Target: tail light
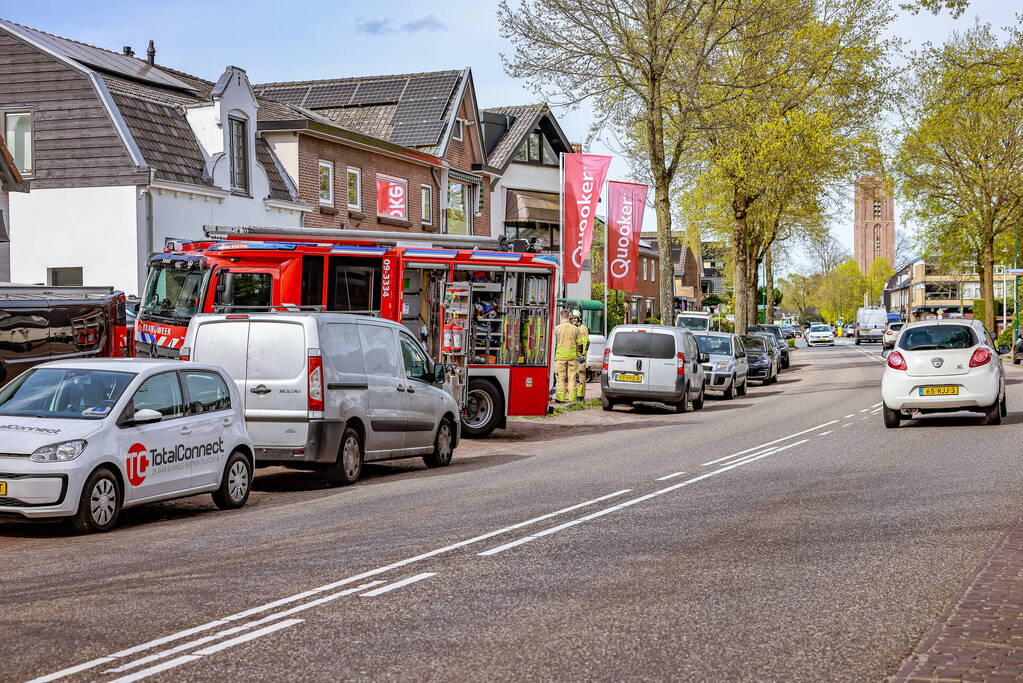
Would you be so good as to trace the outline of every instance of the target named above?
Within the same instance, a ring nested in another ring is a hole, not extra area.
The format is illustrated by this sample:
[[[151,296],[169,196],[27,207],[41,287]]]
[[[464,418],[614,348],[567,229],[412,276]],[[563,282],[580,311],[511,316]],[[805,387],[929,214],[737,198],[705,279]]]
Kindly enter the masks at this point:
[[[990,362],[992,358],[991,352],[986,347],[980,347],[975,350],[972,355],[969,363],[969,367],[978,367],[986,364]]]
[[[319,355],[310,355],[308,359],[308,411],[312,412],[323,411],[324,405],[322,359]],[[318,350],[314,351],[318,354]]]
[[[888,367],[895,370],[907,370],[907,365],[904,358],[900,352],[894,352],[888,356],[887,363]]]
[[[178,358],[181,361],[190,361],[190,347],[181,347]]]
[[[677,352],[677,375],[685,375],[685,356],[683,352]]]
[[[610,348],[605,348],[603,353],[602,370],[606,371],[609,369],[608,367],[610,352]]]

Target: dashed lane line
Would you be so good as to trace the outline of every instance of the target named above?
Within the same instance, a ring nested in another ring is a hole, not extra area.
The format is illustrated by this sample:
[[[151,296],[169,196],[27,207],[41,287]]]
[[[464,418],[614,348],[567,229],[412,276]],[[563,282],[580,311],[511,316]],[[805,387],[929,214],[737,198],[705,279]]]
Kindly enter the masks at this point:
[[[369,597],[375,597],[403,587],[431,577],[436,575],[436,572],[426,572],[389,584],[388,584],[362,594],[359,596],[364,598]]]
[[[656,481],[662,481],[674,478],[685,474],[685,471],[680,471],[657,478]]]
[[[744,450],[736,453],[703,463],[702,466],[710,466],[760,450],[772,445],[783,442],[788,440],[817,430],[836,423],[839,420],[832,420],[811,428],[762,444]]]

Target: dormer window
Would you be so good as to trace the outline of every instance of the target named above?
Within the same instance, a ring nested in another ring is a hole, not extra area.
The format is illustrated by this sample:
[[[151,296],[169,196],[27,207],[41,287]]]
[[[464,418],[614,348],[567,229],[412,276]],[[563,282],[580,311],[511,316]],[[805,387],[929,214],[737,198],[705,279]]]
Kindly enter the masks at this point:
[[[459,118],[456,118],[454,124],[452,136],[454,140],[459,141],[463,141],[463,120]]]
[[[229,117],[229,149],[231,180],[231,186],[233,191],[249,193],[249,168],[247,122],[241,118]]]

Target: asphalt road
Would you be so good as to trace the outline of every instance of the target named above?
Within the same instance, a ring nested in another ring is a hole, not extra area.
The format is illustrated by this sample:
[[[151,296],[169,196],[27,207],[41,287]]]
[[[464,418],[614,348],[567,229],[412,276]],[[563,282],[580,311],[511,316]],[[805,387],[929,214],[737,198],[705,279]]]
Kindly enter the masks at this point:
[[[206,497],[126,511],[121,527],[107,535],[77,536],[61,525],[0,525],[0,680],[23,681],[52,674],[70,680],[407,680],[516,679],[881,680],[893,674],[967,574],[1020,509],[1023,477],[1017,444],[1023,431],[1023,371],[1007,365],[1010,417],[1000,426],[981,426],[976,418],[928,418],[891,431],[877,413],[881,367],[876,348],[840,346],[798,350],[778,385],[753,388],[745,398],[709,400],[705,410],[676,416],[652,405],[517,422],[505,437],[461,446],[450,468],[426,471],[417,461],[370,467],[367,479],[352,488],[329,489],[309,473],[265,473],[248,507],[234,512],[217,512]]]

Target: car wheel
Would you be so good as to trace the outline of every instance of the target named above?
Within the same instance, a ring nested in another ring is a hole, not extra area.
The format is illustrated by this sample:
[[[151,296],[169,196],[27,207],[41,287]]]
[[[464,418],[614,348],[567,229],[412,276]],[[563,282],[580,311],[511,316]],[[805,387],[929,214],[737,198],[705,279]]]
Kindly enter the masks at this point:
[[[1002,420],[1001,405],[1001,401],[997,401],[985,410],[984,424],[989,425],[1000,425]]]
[[[705,402],[705,387],[701,386],[700,392],[698,398],[693,401],[692,405],[695,410],[702,410],[704,406]]]
[[[677,413],[686,413],[689,409],[689,385],[687,384],[680,400],[673,405],[674,411]]]
[[[744,378],[743,383],[737,387],[736,392],[738,396],[746,396],[748,389],[748,378]]]
[[[724,391],[723,396],[724,399],[729,400],[733,399],[735,395],[735,388],[736,378],[734,374],[730,379],[728,388]]]
[[[493,432],[497,427],[504,413],[504,406],[498,391],[491,382],[480,379],[471,379],[468,383],[468,388],[461,418],[463,427],[462,434],[469,438],[484,438]]]
[[[615,406],[615,400],[603,397],[601,399],[601,404],[602,410],[607,411],[612,411]]]
[[[249,496],[253,474],[251,464],[246,456],[241,451],[234,451],[226,463],[220,488],[211,495],[217,507],[223,510],[238,509],[245,505]]]
[[[353,428],[347,427],[343,433],[337,461],[331,465],[327,472],[327,477],[330,484],[335,485],[349,485],[355,483],[360,478],[363,464],[363,446],[358,434]]]
[[[443,467],[449,465],[452,459],[454,443],[454,430],[449,420],[446,418],[440,422],[435,440],[435,447],[433,453],[426,455],[423,459],[426,466],[432,468]]]
[[[788,369],[790,366],[790,360],[787,356],[783,361],[782,366],[783,369]]]
[[[885,406],[882,409],[884,424],[886,428],[899,428],[902,418],[900,413]]]
[[[120,485],[114,474],[108,468],[99,468],[88,477],[82,491],[77,512],[71,519],[74,528],[82,533],[107,532],[116,525],[121,507],[121,496]]]
[[[1013,358],[1013,361],[1012,361],[1014,365],[1020,365],[1021,361],[1021,359],[1017,358]]]

